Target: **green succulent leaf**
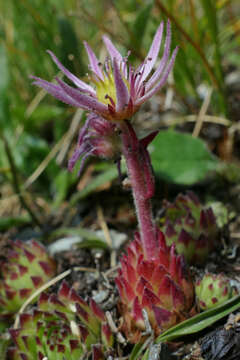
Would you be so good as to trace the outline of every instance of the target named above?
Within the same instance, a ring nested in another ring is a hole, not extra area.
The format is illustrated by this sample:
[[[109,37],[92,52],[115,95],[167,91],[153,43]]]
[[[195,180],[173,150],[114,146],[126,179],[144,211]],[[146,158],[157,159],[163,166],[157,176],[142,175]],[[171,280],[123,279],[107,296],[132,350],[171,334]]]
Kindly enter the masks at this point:
[[[39,243],[33,240],[27,242],[23,242],[19,240],[8,242],[11,246],[5,260],[1,263],[2,278],[0,281],[0,316],[12,316],[20,309],[22,305],[34,292],[55,275],[56,271],[56,263],[48,254],[43,246]]]
[[[9,335],[7,334],[0,334],[0,348],[1,360],[5,360],[6,358],[6,356],[7,350],[9,346],[11,341]]]
[[[168,245],[175,244],[177,253],[183,254],[187,262],[191,264],[201,264],[205,261],[217,242],[219,236],[219,231],[214,213],[211,207],[207,208],[203,206],[197,196],[193,192],[189,191],[184,194],[179,193],[174,202],[169,202],[165,199],[163,202],[164,217],[160,218],[159,225],[161,230],[165,234],[166,240]]]
[[[69,288],[67,283],[63,282],[57,294],[53,294],[41,293],[38,303],[38,307],[30,313],[24,313],[20,315],[20,327],[17,329],[10,329],[10,334],[16,346],[11,349],[14,360],[23,360],[22,354],[24,354],[24,359],[31,360],[41,360],[46,358],[49,360],[78,360],[84,357],[85,352],[92,349],[93,353],[93,359],[99,360],[103,359],[103,351],[113,346],[113,335],[106,321],[105,315],[95,302],[91,300],[87,303],[79,296],[73,288]],[[99,346],[94,346],[99,343]]]

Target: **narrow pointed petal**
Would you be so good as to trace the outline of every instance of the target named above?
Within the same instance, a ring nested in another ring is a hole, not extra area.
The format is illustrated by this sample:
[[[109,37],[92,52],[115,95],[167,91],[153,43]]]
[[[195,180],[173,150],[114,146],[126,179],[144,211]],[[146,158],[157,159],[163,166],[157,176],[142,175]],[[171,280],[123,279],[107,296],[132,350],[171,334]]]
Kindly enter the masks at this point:
[[[171,25],[169,19],[167,25],[167,30],[166,39],[164,47],[164,52],[160,62],[155,72],[149,80],[146,85],[146,91],[150,90],[156,83],[159,79],[163,70],[166,65],[169,58],[171,41]]]
[[[122,78],[122,76],[116,59],[115,57],[113,61],[114,71],[114,78],[116,89],[116,93],[117,101],[116,110],[117,112],[120,111],[124,110],[127,106],[129,101],[129,92],[127,87],[125,83]]]
[[[61,101],[71,106],[75,107],[79,107],[80,105],[78,102],[73,99],[63,91],[61,87],[57,85],[51,83],[47,81],[43,80],[39,78],[33,77],[35,80],[33,83],[33,84],[42,88],[52,95],[52,96]]]
[[[96,112],[102,113],[107,112],[107,106],[98,101],[97,99],[82,93],[68,85],[63,81],[60,79],[56,78],[57,81],[62,89],[68,96],[72,98],[77,102],[78,102],[78,107]]]
[[[99,62],[95,54],[89,45],[86,41],[84,41],[84,45],[87,52],[90,63],[90,67],[93,72],[102,80],[104,80],[103,74],[101,69],[99,65]]]
[[[115,47],[111,41],[108,37],[104,35],[103,38],[103,40],[110,56],[112,61],[114,60],[114,58],[118,60],[119,61],[123,61],[122,55],[120,53]]]
[[[46,51],[49,53],[53,60],[60,70],[64,73],[66,77],[70,80],[78,87],[82,90],[84,90],[92,94],[93,95],[95,95],[95,90],[89,85],[79,79],[74,75],[67,69],[64,66],[50,50]]]
[[[139,69],[140,73],[143,69],[142,79],[140,80],[143,82],[147,77],[150,73],[156,61],[159,51],[162,39],[164,24],[165,23],[161,22],[160,26],[159,26],[155,35],[150,49],[144,62]]]
[[[75,152],[73,156],[70,159],[68,163],[68,167],[69,171],[72,171],[77,161],[83,153],[79,151],[80,152]],[[82,157],[81,162],[80,168],[78,172],[78,176],[80,176],[81,175],[85,165],[87,159],[92,155],[93,151],[89,151]]]
[[[170,73],[173,67],[178,50],[178,46],[174,51],[170,60],[165,70],[165,71],[157,85],[148,92],[142,97],[138,100],[136,102],[136,106],[138,106],[140,105],[153,96],[155,93],[159,91],[161,87],[165,84]]]

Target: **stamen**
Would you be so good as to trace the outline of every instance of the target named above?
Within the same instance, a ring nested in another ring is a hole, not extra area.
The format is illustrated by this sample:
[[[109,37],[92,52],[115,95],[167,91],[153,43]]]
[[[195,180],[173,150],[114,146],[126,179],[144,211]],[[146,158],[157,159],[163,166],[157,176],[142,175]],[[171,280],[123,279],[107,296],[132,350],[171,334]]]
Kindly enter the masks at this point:
[[[108,110],[110,114],[111,112],[111,115],[114,115],[115,113],[115,109],[112,105],[108,104]]]
[[[111,103],[112,106],[115,107],[115,103],[112,97],[107,94],[105,95],[105,99],[109,99]]]

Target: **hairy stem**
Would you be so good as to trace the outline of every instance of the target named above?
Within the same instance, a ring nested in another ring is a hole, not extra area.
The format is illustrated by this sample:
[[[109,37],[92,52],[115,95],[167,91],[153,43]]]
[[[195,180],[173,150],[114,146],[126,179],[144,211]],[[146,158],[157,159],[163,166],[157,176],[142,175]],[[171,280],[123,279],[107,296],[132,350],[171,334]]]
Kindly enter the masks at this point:
[[[152,211],[151,198],[154,192],[154,184],[151,166],[148,154],[146,149],[137,138],[134,130],[128,121],[126,120],[120,124],[121,134],[123,149],[123,154],[126,160],[128,173],[131,183],[135,206],[139,227],[140,235],[143,245],[146,257],[150,258],[154,257],[154,253],[156,245],[156,228],[153,220]]]

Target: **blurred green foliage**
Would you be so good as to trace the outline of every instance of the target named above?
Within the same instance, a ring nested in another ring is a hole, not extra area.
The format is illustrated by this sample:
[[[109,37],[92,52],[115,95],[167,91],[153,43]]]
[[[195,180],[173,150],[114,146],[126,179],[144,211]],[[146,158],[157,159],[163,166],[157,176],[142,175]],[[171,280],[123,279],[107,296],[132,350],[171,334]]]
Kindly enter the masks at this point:
[[[201,94],[198,90],[200,85],[213,88],[213,92],[210,110],[215,115],[228,116],[228,94],[224,80],[229,68],[240,65],[240,59],[237,53],[240,41],[239,32],[239,19],[236,14],[239,10],[239,2],[235,0],[203,0],[199,1],[155,0],[67,0],[20,0],[16,1],[1,1],[0,6],[0,130],[7,139],[13,153],[22,186],[27,179],[47,156],[55,144],[62,139],[69,127],[75,110],[67,107],[33,86],[29,78],[31,74],[50,80],[58,73],[46,50],[51,49],[70,70],[85,79],[88,67],[87,58],[81,41],[87,40],[98,54],[105,55],[100,36],[107,33],[124,55],[131,49],[131,60],[137,65],[145,56],[155,31],[161,20],[171,19],[173,32],[173,47],[179,43],[180,49],[174,69],[174,91],[183,113],[188,114],[193,112],[198,113],[202,101]],[[53,204],[58,204],[66,198],[69,188],[76,178],[76,174],[61,173],[62,169],[53,157],[40,176],[34,183],[35,189],[44,189],[45,196],[54,198]],[[11,180],[11,174],[3,146],[0,142],[0,183]],[[112,170],[106,169],[112,177]]]

